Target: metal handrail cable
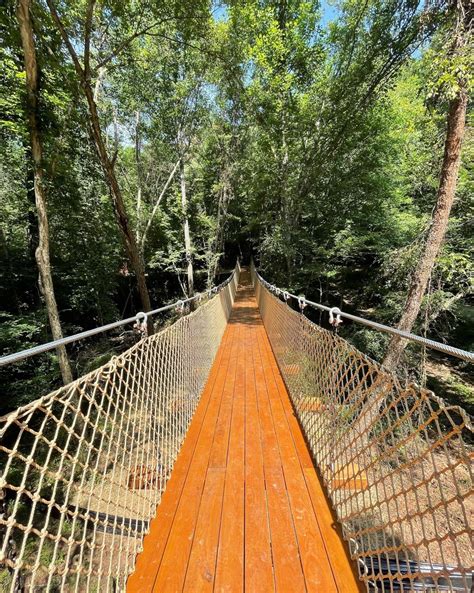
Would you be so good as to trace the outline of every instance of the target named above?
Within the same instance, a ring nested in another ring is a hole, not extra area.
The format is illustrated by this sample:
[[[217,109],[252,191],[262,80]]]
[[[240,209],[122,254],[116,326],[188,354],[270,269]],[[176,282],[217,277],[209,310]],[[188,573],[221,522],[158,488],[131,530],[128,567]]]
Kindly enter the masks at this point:
[[[69,336],[14,353],[0,357],[0,367],[17,362],[54,349],[60,346],[69,344],[128,324],[142,320],[154,315],[174,309],[177,305],[184,306],[184,305],[201,299],[203,295],[201,292],[191,297],[183,300],[179,300],[168,305],[153,310],[146,313],[140,312],[134,316]],[[230,283],[235,273],[235,269],[226,280],[217,286],[205,292],[204,294],[216,294]]]
[[[268,282],[255,270],[256,275],[259,280],[264,286],[277,295],[296,299],[298,302],[326,312],[335,314],[342,317],[384,333],[395,335],[412,342],[420,344],[471,363],[474,363],[474,353],[445,344],[408,332],[357,316],[342,311],[336,307],[331,307],[309,300],[304,297],[293,294],[283,290]]]

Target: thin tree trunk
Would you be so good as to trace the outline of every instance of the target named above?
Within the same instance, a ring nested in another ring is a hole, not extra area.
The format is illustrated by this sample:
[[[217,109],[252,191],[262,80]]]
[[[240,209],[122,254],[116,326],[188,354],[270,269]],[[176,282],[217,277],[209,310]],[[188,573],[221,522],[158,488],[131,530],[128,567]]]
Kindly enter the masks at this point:
[[[29,146],[25,146],[26,166],[26,189],[28,205],[28,224],[27,228],[28,250],[32,262],[36,262],[36,255],[35,255],[38,244],[39,231],[38,228],[38,219],[36,213],[36,204],[35,189],[34,185],[35,181],[34,172],[34,168],[31,156],[31,141]]]
[[[103,79],[105,75],[106,70],[105,67],[99,67],[96,82],[94,88],[94,101],[97,103],[98,100],[100,95],[100,91]]]
[[[208,272],[207,289],[211,288],[217,274],[217,270],[219,262],[219,257],[216,255],[221,252],[222,239],[221,241],[222,234],[221,230],[223,225],[222,222],[223,212],[227,199],[227,190],[226,181],[224,181],[222,189],[219,193],[218,208],[217,210],[215,238],[211,247],[211,265]]]
[[[142,189],[140,183],[137,190],[136,213],[136,236],[137,244],[140,245],[141,243],[141,233],[140,235],[141,229],[140,230],[141,223],[141,216],[142,194]]]
[[[407,297],[398,328],[404,331],[411,331],[418,315],[430,276],[446,234],[451,210],[454,201],[461,158],[461,149],[465,131],[468,97],[465,77],[461,70],[457,81],[458,89],[456,96],[450,100],[447,118],[447,126],[444,153],[436,204],[432,217],[431,223],[418,264],[411,280]],[[473,9],[471,0],[455,0],[453,7],[455,11],[456,24],[452,36],[452,43],[449,59],[455,59],[471,41]],[[395,336],[391,340],[383,364],[390,370],[395,370],[398,365],[407,341]]]
[[[114,106],[112,110],[113,116],[112,114],[113,123],[114,137],[113,135],[114,140],[113,147],[112,164],[114,167],[118,156],[119,148],[119,131],[117,110]],[[94,102],[96,105],[95,101]]]
[[[227,164],[221,174],[221,179],[222,187],[219,196],[216,223],[216,230],[214,239],[211,245],[211,265],[208,271],[207,288],[210,288],[216,277],[220,259],[220,254],[222,253],[224,246],[224,237],[225,223],[227,215],[228,204],[231,194],[231,189],[229,181],[229,172],[228,174]]]
[[[180,158],[176,163],[160,193],[160,194],[156,201],[152,211],[149,217],[140,241],[140,249],[143,254],[143,251],[147,236],[153,220],[155,216],[162,199],[164,196],[170,184],[173,179],[180,162]]]
[[[91,23],[94,1],[89,0],[88,15],[86,22],[88,34],[85,35],[84,46],[84,68],[80,63],[74,47],[69,38],[52,0],[46,0],[49,9],[72,59],[88,104],[90,122],[92,134],[97,151],[111,194],[117,223],[121,232],[126,251],[136,275],[138,288],[143,311],[150,311],[151,305],[146,280],[144,263],[138,248],[135,236],[131,229],[122,194],[114,169],[114,160],[109,157],[103,136],[96,104],[90,78],[90,55],[89,51]]]
[[[190,233],[188,213],[188,206],[186,190],[185,170],[183,156],[180,160],[180,173],[181,195],[181,199],[183,219],[183,227],[187,267],[188,298],[194,296],[194,274],[192,254],[192,245]]]
[[[34,171],[34,184],[36,207],[38,215],[38,246],[35,254],[40,276],[40,287],[44,297],[53,339],[57,340],[63,337],[55,295],[50,263],[49,230],[46,197],[43,181],[42,154],[42,145],[38,122],[38,95],[39,91],[38,76],[38,70],[30,10],[30,0],[19,0],[17,11],[17,18],[19,23],[25,64],[26,75],[28,122]],[[56,348],[62,377],[65,384],[72,382],[72,374],[65,346]]]
[[[102,166],[108,182],[112,195],[115,213],[118,224],[121,231],[125,246],[137,278],[137,283],[143,310],[146,312],[151,309],[151,305],[146,281],[143,261],[140,255],[136,242],[135,237],[130,227],[129,220],[127,215],[123,198],[115,173],[114,166],[108,155],[103,138],[96,104],[95,104],[91,87],[85,83],[84,90],[88,103],[93,136]]]
[[[140,133],[140,112],[136,110],[135,131],[135,158],[136,164],[137,186],[136,216],[136,241],[140,247],[141,219],[142,185],[141,158]]]
[[[411,331],[418,315],[430,275],[446,234],[449,218],[455,195],[457,180],[461,158],[461,150],[465,127],[467,103],[467,93],[463,88],[454,99],[450,102],[447,120],[447,129],[444,154],[436,205],[433,214],[431,224],[419,262],[413,275],[402,315],[397,327],[404,331]],[[397,367],[406,344],[406,341],[394,335],[391,340],[383,363],[386,368],[393,370]]]

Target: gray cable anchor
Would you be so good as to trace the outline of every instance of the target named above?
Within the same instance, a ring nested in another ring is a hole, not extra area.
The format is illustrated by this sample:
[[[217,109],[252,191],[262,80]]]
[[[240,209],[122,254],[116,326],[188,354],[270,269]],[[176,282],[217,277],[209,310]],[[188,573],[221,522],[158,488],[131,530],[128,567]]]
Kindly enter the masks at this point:
[[[303,311],[307,304],[304,296],[305,295],[298,297],[298,304],[301,311],[303,314]]]
[[[136,321],[133,329],[140,335],[140,339],[148,336],[148,328],[147,324],[148,320],[148,314],[144,312],[138,312],[135,317]]]
[[[176,302],[176,310],[178,313],[179,314],[183,314],[185,305],[183,300],[180,300]]]
[[[329,311],[329,323],[335,328],[337,328],[341,323],[342,325],[342,320],[340,316],[341,314],[341,310],[337,307],[332,307]]]
[[[283,299],[284,299],[287,304],[290,298],[290,294],[287,291],[283,291]]]

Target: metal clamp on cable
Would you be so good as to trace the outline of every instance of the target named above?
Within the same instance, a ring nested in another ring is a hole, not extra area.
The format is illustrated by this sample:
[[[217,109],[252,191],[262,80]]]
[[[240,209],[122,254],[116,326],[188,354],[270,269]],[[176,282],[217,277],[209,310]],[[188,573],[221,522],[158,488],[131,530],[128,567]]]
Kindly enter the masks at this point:
[[[341,312],[341,310],[337,307],[332,307],[329,312],[329,323],[335,328],[337,328],[341,323],[342,325],[342,320],[340,316]]]
[[[181,300],[180,300],[176,302],[176,311],[180,314],[182,314],[184,311],[184,302]]]
[[[147,325],[148,319],[148,314],[144,312],[138,312],[135,317],[136,323],[135,321],[134,330],[141,335],[141,338],[147,337],[148,333],[148,329]]]
[[[290,298],[290,294],[286,291],[284,291],[283,294],[283,298],[285,301],[286,303]]]
[[[302,296],[298,297],[298,304],[301,311],[303,312],[303,311],[306,306],[306,301],[304,297],[305,296]]]

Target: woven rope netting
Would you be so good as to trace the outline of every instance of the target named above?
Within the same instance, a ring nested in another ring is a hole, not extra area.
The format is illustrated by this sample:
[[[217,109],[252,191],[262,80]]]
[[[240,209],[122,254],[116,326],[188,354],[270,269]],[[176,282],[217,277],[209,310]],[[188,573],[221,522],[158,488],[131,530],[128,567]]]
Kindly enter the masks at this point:
[[[0,564],[0,591],[119,591],[124,589],[127,576],[131,573],[150,521],[153,517],[199,399],[230,314],[238,281],[238,265],[230,282],[215,296],[164,330],[140,341],[132,348],[86,376],[0,419],[0,489],[2,506],[0,520],[1,559]]]
[[[432,393],[412,385],[403,389],[394,377],[339,336],[318,326],[280,300],[262,285],[254,273],[254,284],[263,321],[297,415],[354,559],[358,562],[359,572],[369,591],[470,591],[472,566],[471,525],[474,502],[472,494],[472,428],[465,412],[458,407],[448,406]]]

